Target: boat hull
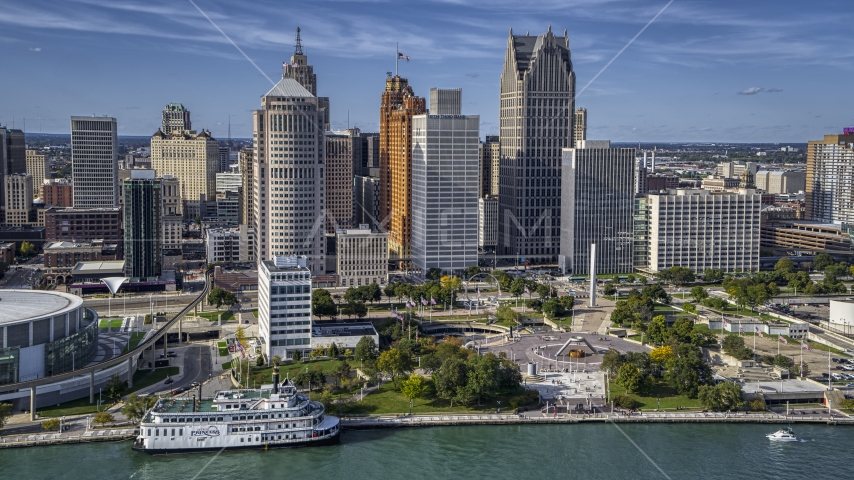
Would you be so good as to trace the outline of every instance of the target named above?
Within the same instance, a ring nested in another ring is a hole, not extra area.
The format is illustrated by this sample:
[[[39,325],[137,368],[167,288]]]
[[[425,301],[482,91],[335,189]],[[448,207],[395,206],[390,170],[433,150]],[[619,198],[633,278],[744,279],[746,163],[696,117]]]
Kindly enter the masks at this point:
[[[296,442],[281,443],[275,442],[242,446],[211,447],[195,448],[181,448],[155,449],[141,448],[135,444],[132,448],[135,451],[152,455],[162,455],[183,454],[213,452],[225,450],[266,450],[292,448],[299,448],[313,446],[325,446],[334,445],[340,443],[340,428],[337,433],[329,437],[318,440],[308,440]]]

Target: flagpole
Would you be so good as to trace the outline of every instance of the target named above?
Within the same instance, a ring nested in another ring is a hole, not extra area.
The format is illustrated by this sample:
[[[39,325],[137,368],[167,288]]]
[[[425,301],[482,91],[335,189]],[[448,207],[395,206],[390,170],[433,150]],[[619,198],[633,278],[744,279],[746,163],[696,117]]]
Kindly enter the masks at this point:
[[[398,72],[399,56],[399,43],[396,43],[396,61],[395,72],[395,76],[398,76]]]
[[[802,337],[801,341],[800,352],[800,364],[799,373],[801,378],[803,378],[804,377],[803,372],[803,351],[804,341]]]

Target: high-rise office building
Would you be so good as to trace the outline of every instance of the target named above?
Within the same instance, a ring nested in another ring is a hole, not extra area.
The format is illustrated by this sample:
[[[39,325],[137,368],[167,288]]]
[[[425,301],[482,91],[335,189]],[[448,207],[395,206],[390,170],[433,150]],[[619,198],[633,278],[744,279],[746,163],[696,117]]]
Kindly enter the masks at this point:
[[[4,146],[2,155],[5,165],[4,173],[8,174],[27,173],[26,168],[26,146],[25,135],[22,130],[14,129],[10,129],[6,127],[0,127],[0,146]]]
[[[500,150],[500,141],[498,136],[493,136],[487,135],[480,149],[480,196],[493,195],[497,197],[499,190]]]
[[[244,224],[251,226],[255,224],[254,217],[254,202],[255,194],[254,171],[254,151],[248,148],[240,150],[239,155],[239,168],[242,181],[242,189],[241,193],[243,197],[241,204],[242,212],[242,217]]]
[[[26,172],[32,176],[33,180],[33,196],[38,197],[42,197],[42,187],[44,182],[48,159],[47,155],[39,154],[37,150],[28,150],[26,152]]]
[[[388,256],[387,233],[381,232],[372,232],[370,225],[366,224],[360,224],[358,229],[342,229],[336,232],[337,240],[337,247],[336,270],[338,277],[338,285],[342,287],[356,287],[373,283],[384,285],[388,278]]]
[[[574,113],[575,77],[570,56],[569,42],[565,31],[563,37],[555,37],[550,28],[545,34],[538,36],[516,36],[510,31],[500,87],[500,142],[501,148],[499,206],[499,238],[498,253],[509,258],[525,259],[527,263],[556,262],[560,243],[560,210],[561,148],[572,147]]]
[[[270,260],[259,259],[258,272],[258,321],[259,335],[268,357],[278,356],[283,359],[292,358],[293,352],[299,350],[303,357],[311,347],[312,330],[311,311],[311,274],[306,257],[275,256]]]
[[[101,117],[71,116],[71,147],[74,206],[78,208],[104,208],[118,206],[118,177],[117,126],[116,119],[111,117]]]
[[[498,238],[498,200],[497,196],[484,196],[478,199],[478,248],[485,250],[494,250],[497,244]]]
[[[307,57],[303,52],[300,34],[301,31],[299,27],[297,29],[294,54],[290,57],[290,62],[283,65],[284,69],[283,78],[291,78],[295,80],[313,95],[317,98],[317,104],[318,112],[323,115],[323,121],[322,126],[324,131],[330,130],[330,108],[329,97],[317,97],[317,81],[316,76],[313,71],[313,66],[309,65]]]
[[[577,108],[574,113],[573,136],[573,142],[572,147],[578,146],[578,142],[588,139],[586,136],[587,132],[587,108]]]
[[[379,170],[380,174],[379,222],[386,223],[389,236],[389,244],[390,256],[392,260],[407,264],[411,262],[412,208],[412,187],[411,183],[413,146],[412,141],[412,116],[426,113],[426,103],[424,98],[415,96],[406,79],[398,76],[386,78],[386,88],[382,95],[380,118]]]
[[[362,132],[355,128],[349,130],[357,132],[361,140],[360,154],[356,159],[359,163],[354,165],[354,175],[371,176],[370,169],[379,169],[379,146],[380,137],[379,133],[370,133]]]
[[[755,181],[757,189],[763,190],[767,193],[778,194],[787,194],[805,191],[806,181],[806,172],[794,170],[773,171],[759,170],[755,176]]]
[[[709,268],[722,270],[726,272],[747,272],[759,270],[759,263],[761,232],[760,227],[761,194],[752,189],[743,189],[738,192],[715,193],[700,189],[678,189],[660,193],[650,193],[647,197],[646,217],[648,221],[647,259],[648,263],[641,268],[653,273],[675,266],[681,266],[699,273]]]
[[[182,247],[183,219],[182,211],[183,204],[180,194],[180,181],[175,177],[171,175],[164,175],[161,180],[163,232],[163,245],[162,247],[164,251],[180,251]]]
[[[200,203],[203,195],[205,201],[213,201],[216,193],[216,175],[219,168],[219,144],[208,131],[197,132],[190,130],[168,133],[158,130],[151,138],[151,164],[158,177],[169,175],[176,177],[180,181],[181,197],[188,207],[183,214],[194,217],[199,214]]]
[[[185,108],[181,103],[172,103],[165,106],[162,115],[162,122],[161,131],[166,134],[177,133],[192,130],[190,115],[190,111]]]
[[[806,196],[806,216],[808,220],[830,223],[854,223],[854,172],[854,128],[845,128],[843,135],[835,134],[825,135],[823,140],[809,141],[807,152]]]
[[[230,147],[226,146],[220,146],[218,149],[218,172],[229,172],[230,160]]]
[[[439,268],[444,271],[459,273],[467,267],[478,264],[478,208],[479,188],[479,115],[461,115],[461,89],[443,90],[433,88],[431,94],[430,113],[412,116],[412,139],[413,147],[411,176],[412,180],[412,263],[426,273],[429,268]]]
[[[336,233],[339,229],[348,229],[353,225],[352,221],[353,213],[354,159],[358,156],[361,145],[361,139],[358,135],[358,130],[341,132],[327,132],[325,139],[325,157],[326,169],[325,173],[326,187],[326,233],[331,235]]]
[[[134,169],[131,173],[131,177],[123,182],[124,212],[124,246],[125,276],[142,279],[161,276],[162,266],[162,188],[161,179],[155,177],[155,170]]]
[[[374,168],[375,175],[361,176],[354,177],[353,202],[353,218],[355,224],[367,224],[377,229],[380,229],[379,210],[379,200],[380,194],[379,173],[378,168]]]
[[[261,261],[284,255],[307,257],[308,269],[315,275],[325,273],[324,206],[325,198],[323,109],[318,107],[318,99],[293,78],[284,77],[261,98],[261,109],[253,112],[255,158],[255,230],[257,249],[256,258]]]
[[[19,226],[32,224],[36,222],[30,220],[33,213],[33,178],[29,173],[6,175],[4,180],[5,186],[5,224],[11,226]]]
[[[584,140],[575,148],[563,149],[561,215],[561,235],[559,265],[564,274],[589,275],[591,244],[596,244],[596,271],[601,274],[630,273],[633,267],[634,231],[634,179],[636,150],[632,148],[610,148],[610,141],[598,141]]]

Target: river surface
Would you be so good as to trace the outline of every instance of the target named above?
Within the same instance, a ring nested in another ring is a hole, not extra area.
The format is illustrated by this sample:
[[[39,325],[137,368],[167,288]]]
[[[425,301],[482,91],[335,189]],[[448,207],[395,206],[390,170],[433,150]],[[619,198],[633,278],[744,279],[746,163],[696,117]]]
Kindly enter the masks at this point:
[[[0,478],[22,479],[231,479],[408,479],[482,478],[545,479],[572,478],[595,479],[697,478],[742,479],[854,478],[854,457],[848,452],[854,442],[854,426],[793,425],[801,443],[772,443],[764,437],[779,425],[709,424],[634,424],[617,426],[605,423],[576,425],[463,426],[359,431],[346,431],[339,446],[265,451],[244,451],[167,456],[152,456],[131,451],[129,442],[87,444],[0,450]]]

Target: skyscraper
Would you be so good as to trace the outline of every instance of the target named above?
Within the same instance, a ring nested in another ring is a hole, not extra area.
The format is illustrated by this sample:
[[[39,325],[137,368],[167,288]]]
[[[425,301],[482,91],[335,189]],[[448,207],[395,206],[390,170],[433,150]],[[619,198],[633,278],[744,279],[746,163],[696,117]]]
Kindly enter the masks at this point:
[[[255,181],[254,183],[254,150],[247,148],[239,151],[239,166],[242,182],[242,192],[243,198],[241,203],[243,211],[241,216],[245,225],[253,226],[255,222],[254,215]]]
[[[125,276],[141,279],[160,276],[162,268],[162,246],[163,242],[162,229],[162,188],[161,179],[155,177],[155,170],[134,169],[131,173],[131,177],[123,182],[124,212],[124,248]]]
[[[45,177],[45,172],[47,168],[47,156],[39,153],[35,150],[26,150],[26,172],[33,176],[33,195],[39,197],[40,197]]]
[[[5,127],[0,127],[0,146],[3,146],[4,154],[0,154],[0,158],[4,158],[5,162],[5,174],[26,173],[26,146],[25,135],[22,130],[14,129],[9,129]]]
[[[74,206],[78,208],[101,208],[118,206],[118,183],[117,126],[116,119],[111,117],[101,117],[71,116],[71,147]]]
[[[283,65],[284,69],[283,78],[291,78],[295,80],[300,84],[314,96],[317,96],[317,83],[316,76],[313,71],[313,66],[308,65],[307,57],[303,52],[300,34],[301,31],[299,27],[297,29],[294,54],[290,57],[290,62]],[[323,116],[323,121],[322,125],[324,130],[330,130],[330,110],[329,97],[317,97],[318,112],[322,110]]]
[[[481,144],[480,153],[480,196],[492,195],[497,196],[499,191],[500,150],[500,143],[499,136],[486,135],[484,142]]]
[[[185,108],[181,103],[173,103],[166,105],[162,113],[162,122],[161,131],[166,134],[175,133],[179,133],[192,129],[190,117],[190,111]]]
[[[211,135],[209,131],[196,132],[192,130],[174,131],[168,134],[158,130],[151,138],[151,164],[157,176],[172,175],[180,181],[180,194],[187,207],[184,213],[185,217],[191,219],[200,214],[201,197],[204,196],[205,201],[214,201],[216,192],[216,174],[219,168],[219,144]]]
[[[545,34],[538,36],[516,36],[510,31],[500,87],[500,146],[499,237],[498,254],[532,263],[557,261],[560,242],[560,203],[561,149],[572,146],[575,84],[568,39],[565,31],[563,37],[555,37],[550,27]]]
[[[805,212],[807,219],[826,223],[854,223],[854,172],[854,128],[846,128],[843,134],[824,135],[824,140],[809,141],[807,152],[806,196],[806,208]]]
[[[318,106],[318,99],[294,79],[283,75],[282,79],[261,98],[261,109],[253,112],[255,175],[255,229],[258,261],[270,260],[277,256],[306,256],[308,269],[315,275],[325,273],[324,209],[325,195],[324,160],[324,110]]]
[[[587,139],[587,108],[577,108],[574,112],[573,141],[572,148],[576,147],[579,142]]]
[[[435,268],[457,273],[472,265],[477,265],[478,241],[479,115],[461,115],[461,89],[445,90],[433,88],[430,93],[430,113],[412,117],[412,257],[412,263],[423,272]]]
[[[412,116],[426,113],[426,103],[424,98],[415,96],[406,79],[399,76],[386,78],[386,88],[382,95],[380,115],[380,134],[379,157],[380,177],[379,222],[385,222],[388,230],[390,258],[406,264],[411,261],[411,232],[412,188],[411,184],[412,166]]]
[[[632,273],[634,240],[634,196],[635,148],[610,148],[610,141],[595,141],[585,140],[575,148],[563,150],[562,183],[561,236],[559,265],[564,274],[584,275],[589,274],[591,244],[596,244],[596,273]]]
[[[353,208],[354,165],[361,142],[357,131],[333,132],[328,132],[325,138],[325,158],[326,168],[325,172],[326,186],[326,233],[331,235],[340,229],[347,229],[352,226]]]
[[[24,173],[20,174],[11,174],[6,176],[4,180],[5,186],[5,224],[12,226],[20,226],[35,223],[31,221],[31,214],[33,211],[33,177],[29,174]]]

